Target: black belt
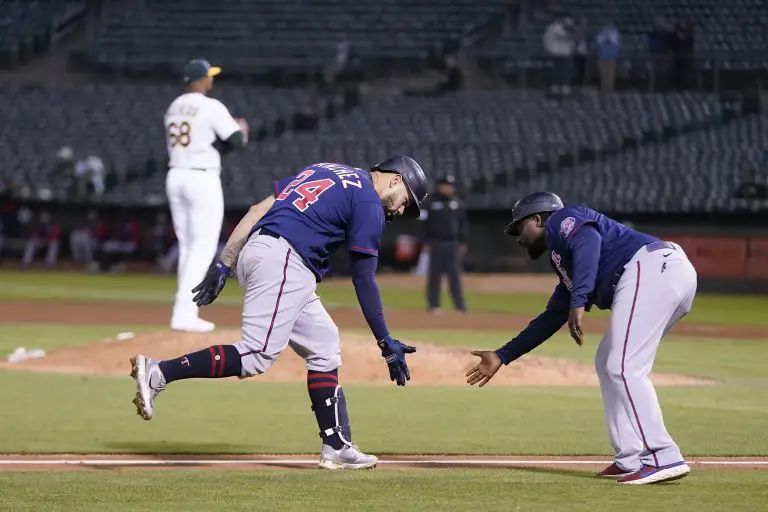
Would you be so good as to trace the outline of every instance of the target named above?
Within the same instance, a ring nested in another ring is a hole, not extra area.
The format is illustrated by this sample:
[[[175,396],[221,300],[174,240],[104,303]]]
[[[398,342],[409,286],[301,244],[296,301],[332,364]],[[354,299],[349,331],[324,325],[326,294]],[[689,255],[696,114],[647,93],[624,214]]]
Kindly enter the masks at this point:
[[[282,236],[271,231],[265,228],[260,228],[257,234],[264,235],[277,239],[283,238],[282,237]]]
[[[666,241],[659,241],[657,242],[653,242],[645,246],[648,252],[652,252],[663,249],[670,250],[674,250],[678,249],[671,243]]]
[[[666,241],[659,241],[657,242],[653,242],[646,245],[644,247],[649,253],[664,249],[667,250],[675,250],[678,248],[673,244]],[[614,290],[617,285],[619,280],[622,276],[625,271],[625,267],[621,267],[615,274],[612,280],[612,287]]]

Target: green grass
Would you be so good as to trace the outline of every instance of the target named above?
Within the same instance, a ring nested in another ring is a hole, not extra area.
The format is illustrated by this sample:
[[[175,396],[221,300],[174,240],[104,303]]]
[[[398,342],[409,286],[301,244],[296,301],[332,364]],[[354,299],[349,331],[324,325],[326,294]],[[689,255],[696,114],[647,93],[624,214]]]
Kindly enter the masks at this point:
[[[127,377],[91,377],[6,371],[0,373],[0,452],[24,452],[313,453],[319,446],[304,384],[228,381],[188,381],[175,384],[159,397],[156,417],[150,423],[139,420],[130,401],[133,395],[133,382]],[[550,454],[608,453],[599,388],[494,387],[492,383],[485,388],[414,386],[409,387],[345,385],[357,443],[379,453],[489,453]],[[765,372],[765,342],[672,338],[665,340],[657,358],[656,370],[717,378],[716,387],[658,387],[667,426],[689,455],[768,455],[768,377]],[[45,339],[64,338],[74,344],[113,335],[121,330],[143,330],[136,326],[108,326],[77,328],[57,326],[5,326],[0,329],[2,339],[18,339],[30,334],[46,349]],[[412,331],[403,333],[403,338],[450,345],[494,348],[505,333],[476,333],[456,331]],[[571,358],[591,365],[598,339],[592,336],[581,349],[566,336],[559,336],[539,348],[535,354]]]
[[[73,273],[18,272],[1,272],[0,277],[0,300],[34,300],[133,301],[169,303],[175,292],[176,283],[174,277],[154,275],[97,275]],[[701,294],[696,300],[693,310],[685,322],[730,325],[768,325],[768,315],[763,314],[768,308],[768,296],[752,296]],[[498,313],[511,313],[525,315],[536,315],[545,305],[549,294],[521,293],[514,294],[492,293],[467,293],[467,300],[471,310]],[[318,291],[327,307],[358,307],[354,291],[346,280],[322,283]],[[384,304],[402,309],[424,309],[424,293],[382,286],[381,290]],[[231,280],[216,303],[240,306],[242,299],[242,292],[235,280]],[[589,316],[607,316],[607,312],[593,311]]]
[[[50,350],[83,344],[109,338],[113,338],[118,334],[124,332],[132,332],[137,333],[146,332],[159,329],[157,327],[142,325],[91,325],[81,326],[45,324],[41,325],[19,324],[1,324],[0,329],[0,354],[6,354],[21,346],[28,348],[38,348],[46,350]]]
[[[133,387],[129,377],[104,378],[0,372],[0,452],[259,453],[315,453],[320,445],[304,385],[229,381],[189,381],[173,385],[157,399],[155,419],[145,423],[136,416],[131,402]],[[487,388],[413,386],[409,387],[345,385],[356,443],[376,453],[423,453],[609,454],[598,388]],[[688,455],[768,455],[768,388],[742,389],[725,386],[713,388],[658,388],[668,427]]]
[[[720,511],[753,511],[768,500],[768,471],[726,470],[698,470],[682,481],[654,486],[621,486],[611,481],[599,480],[582,471],[527,469],[440,469],[330,473],[313,470],[263,471],[151,471],[24,473],[0,473],[0,500],[5,511],[70,510],[102,512],[139,510],[188,511],[228,510],[269,511],[442,511],[561,511],[610,512],[627,509]]]

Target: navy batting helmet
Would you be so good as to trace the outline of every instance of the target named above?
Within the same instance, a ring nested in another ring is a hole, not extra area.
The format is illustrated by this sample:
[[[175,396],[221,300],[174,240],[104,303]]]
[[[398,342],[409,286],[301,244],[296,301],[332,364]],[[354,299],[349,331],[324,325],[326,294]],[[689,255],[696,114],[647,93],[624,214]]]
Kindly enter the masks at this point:
[[[559,196],[553,193],[544,191],[531,193],[515,203],[512,210],[512,221],[506,226],[504,230],[507,235],[516,236],[520,236],[520,222],[529,216],[537,214],[556,211],[564,207],[563,203]]]
[[[424,172],[418,163],[412,158],[402,155],[396,155],[385,160],[374,166],[370,171],[389,172],[397,173],[401,176],[410,194],[411,203],[404,212],[404,216],[413,217],[418,217],[420,214],[420,206],[428,194],[428,183]]]

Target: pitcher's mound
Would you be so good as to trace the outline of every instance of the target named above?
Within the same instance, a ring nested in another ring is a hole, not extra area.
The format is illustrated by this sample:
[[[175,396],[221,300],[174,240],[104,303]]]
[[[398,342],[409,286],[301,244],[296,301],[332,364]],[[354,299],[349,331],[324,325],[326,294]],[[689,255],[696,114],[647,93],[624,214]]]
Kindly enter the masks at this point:
[[[213,333],[199,334],[183,334],[170,331],[142,334],[127,340],[108,339],[92,344],[53,351],[45,357],[11,364],[3,362],[2,367],[57,373],[72,373],[90,375],[128,375],[130,370],[128,361],[131,356],[141,353],[160,359],[172,358],[216,344],[231,344],[239,339],[239,330],[220,330]],[[528,356],[500,370],[489,385],[524,386],[596,386],[598,383],[593,366],[580,364],[566,359]],[[467,349],[443,347],[425,343],[414,342],[418,349],[417,353],[407,356],[411,377],[409,385],[466,385],[464,373],[478,361]],[[342,333],[342,351],[343,365],[340,371],[342,383],[390,384],[387,368],[372,337],[355,333]],[[249,381],[305,382],[306,370],[303,360],[288,347],[268,372]],[[714,383],[707,380],[672,374],[653,374],[653,382],[657,385],[704,385]]]

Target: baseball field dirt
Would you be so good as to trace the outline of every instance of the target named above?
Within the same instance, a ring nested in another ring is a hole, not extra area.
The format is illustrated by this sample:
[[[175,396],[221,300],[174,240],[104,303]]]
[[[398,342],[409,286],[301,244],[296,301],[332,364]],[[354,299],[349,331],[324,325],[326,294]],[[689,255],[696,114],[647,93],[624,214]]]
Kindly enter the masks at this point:
[[[227,344],[239,338],[239,330],[218,330],[213,333],[202,334],[180,333],[165,331],[139,335],[127,340],[107,339],[96,343],[57,350],[40,359],[34,359],[12,364],[1,362],[0,367],[54,373],[72,373],[86,375],[125,375],[129,372],[128,359],[138,353],[149,354],[156,358],[169,359],[213,345]],[[494,385],[521,386],[598,386],[597,377],[592,367],[562,358],[528,356],[499,374],[494,381]],[[476,360],[466,349],[444,347],[408,340],[418,346],[418,352],[408,359],[413,377],[408,385],[465,385],[463,376]],[[387,367],[381,364],[381,356],[371,337],[355,333],[342,333],[343,365],[340,371],[345,383],[390,384]],[[306,382],[306,369],[303,360],[290,349],[286,349],[269,372],[248,380],[254,382]],[[655,385],[708,385],[714,381],[674,374],[660,373],[652,376]]]
[[[165,325],[170,317],[170,306],[133,302],[81,302],[35,301],[33,308],[28,302],[14,301],[0,301],[0,322],[29,323],[48,323],[82,325],[130,324]],[[464,314],[448,310],[438,316],[415,310],[387,309],[386,314],[387,322],[392,330],[409,329],[509,331],[510,337],[529,323],[532,318],[527,316],[479,312]],[[671,333],[678,335],[736,339],[768,339],[768,326],[750,325],[713,325],[683,322],[674,327]],[[200,316],[221,326],[240,328],[241,307],[214,304],[205,308]],[[335,308],[328,311],[341,329],[367,329],[367,324],[359,309]],[[585,333],[603,333],[607,328],[607,319],[587,314],[585,318]]]
[[[76,454],[38,455],[9,455],[0,455],[0,471],[36,470],[47,471],[96,470],[177,469],[279,470],[312,468],[316,463],[317,454],[267,455],[207,455],[203,456],[187,455],[159,455],[155,456],[106,454],[85,456]],[[595,471],[603,469],[611,461],[604,457],[594,456],[557,457],[553,456],[497,456],[491,457],[472,455],[444,456],[424,455],[382,455],[381,461],[375,470],[412,469],[420,470],[453,468],[474,469],[503,468],[513,469],[524,468],[538,468],[542,469]],[[708,457],[704,458],[690,457],[687,461],[695,471],[731,469],[746,470],[768,470],[768,458],[752,457]]]

